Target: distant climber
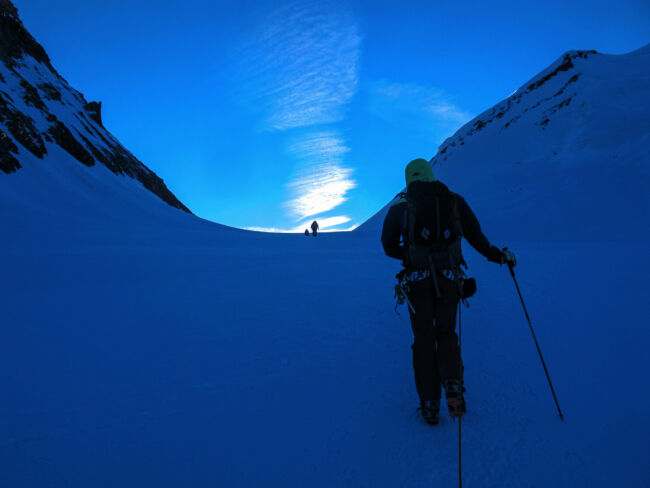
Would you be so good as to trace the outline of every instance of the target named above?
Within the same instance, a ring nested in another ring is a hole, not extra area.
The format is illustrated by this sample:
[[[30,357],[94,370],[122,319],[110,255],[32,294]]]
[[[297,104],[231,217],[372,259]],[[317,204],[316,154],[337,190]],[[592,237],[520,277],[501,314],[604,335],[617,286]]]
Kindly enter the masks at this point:
[[[313,236],[316,236],[319,228],[319,223],[318,225],[317,221],[313,221],[311,225],[312,233]]]
[[[412,348],[415,383],[420,402],[419,410],[427,424],[438,424],[441,393],[440,384],[445,388],[447,405],[451,417],[460,417],[467,411],[464,397],[463,372],[456,330],[456,313],[461,299],[465,300],[476,291],[475,279],[465,277],[462,266],[466,267],[461,251],[461,240],[464,236],[473,247],[491,262],[515,266],[515,255],[506,249],[502,251],[490,243],[481,230],[479,222],[469,206],[461,196],[450,191],[443,183],[436,181],[430,164],[425,159],[415,159],[408,164],[405,171],[407,188],[389,210],[384,221],[381,240],[386,255],[402,261],[404,268],[397,276],[399,281],[396,291],[398,298],[408,301],[410,318],[414,337]]]

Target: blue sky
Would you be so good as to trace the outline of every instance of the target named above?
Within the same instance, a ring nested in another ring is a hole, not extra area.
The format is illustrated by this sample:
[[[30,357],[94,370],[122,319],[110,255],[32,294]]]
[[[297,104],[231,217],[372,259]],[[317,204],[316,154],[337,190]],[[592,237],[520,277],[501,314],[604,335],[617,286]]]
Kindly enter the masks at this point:
[[[13,0],[26,26],[48,52],[57,70],[89,100],[102,100],[104,124],[133,153],[167,182],[168,187],[199,217],[238,227],[299,230],[316,217],[324,228],[347,229],[369,218],[403,187],[403,166],[414,157],[432,158],[439,144],[467,121],[505,97],[569,49],[594,49],[614,55],[634,50],[650,42],[650,4],[644,1],[452,2],[348,2],[306,1],[292,2],[150,1]]]

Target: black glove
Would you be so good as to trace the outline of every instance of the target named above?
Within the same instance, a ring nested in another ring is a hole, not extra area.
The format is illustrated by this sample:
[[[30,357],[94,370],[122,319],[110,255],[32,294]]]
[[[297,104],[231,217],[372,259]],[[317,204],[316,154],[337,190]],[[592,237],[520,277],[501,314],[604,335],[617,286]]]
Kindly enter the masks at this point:
[[[502,258],[501,263],[504,264],[508,264],[509,267],[515,267],[517,263],[516,257],[515,257],[514,253],[507,248],[503,248],[502,253]]]
[[[491,246],[487,257],[488,261],[493,262],[499,264],[503,264],[504,260],[503,259],[503,253],[500,249],[495,246]]]
[[[499,264],[507,264],[513,268],[516,264],[516,259],[514,255],[511,251],[506,248],[501,250],[495,246],[491,246],[488,258],[489,261]]]

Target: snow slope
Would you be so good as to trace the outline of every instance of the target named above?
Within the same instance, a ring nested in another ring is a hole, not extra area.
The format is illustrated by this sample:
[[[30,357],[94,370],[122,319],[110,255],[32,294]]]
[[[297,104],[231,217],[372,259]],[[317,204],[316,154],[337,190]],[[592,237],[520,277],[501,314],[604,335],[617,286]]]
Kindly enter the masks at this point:
[[[117,222],[97,228],[80,228],[74,218],[0,244],[3,279],[0,286],[0,431],[0,485],[10,487],[119,486],[456,486],[457,425],[445,415],[437,429],[426,426],[417,415],[410,356],[411,333],[405,310],[393,312],[392,278],[399,265],[384,257],[376,244],[378,236],[352,233],[306,236],[265,234],[231,230],[188,217],[194,221],[144,225]],[[469,411],[463,430],[465,486],[614,486],[624,480],[632,487],[650,483],[646,461],[650,399],[646,355],[650,342],[646,316],[648,255],[646,244],[511,243],[521,259],[517,272],[567,421],[560,423],[508,272],[466,250],[479,290],[469,309],[463,309],[463,343]],[[635,266],[619,265],[620,256],[635,256]]]
[[[165,203],[134,178],[118,176],[103,165],[84,166],[55,144],[47,146],[46,161],[19,149],[20,170],[0,176],[0,270],[0,487],[228,486],[455,486],[457,482],[457,425],[445,415],[437,428],[426,427],[417,415],[410,355],[411,334],[405,309],[394,314],[392,284],[399,266],[380,251],[377,219],[355,232],[306,236],[247,232],[206,222]],[[439,168],[474,207],[496,244],[507,243],[519,254],[518,276],[567,420],[560,423],[508,272],[465,249],[472,274],[478,278],[479,291],[463,314],[463,345],[469,413],[463,423],[464,483],[469,487],[650,485],[646,460],[650,401],[647,359],[648,239],[634,208],[619,214],[613,225],[633,231],[631,239],[592,239],[598,216],[564,234],[551,230],[537,240],[539,221],[549,214],[549,200],[538,183],[526,184],[525,207],[507,190],[525,174],[496,158],[476,163],[472,178],[454,179],[454,156],[459,168],[471,164],[462,151],[494,143],[481,132],[465,138],[467,149],[451,151]],[[639,155],[640,147],[626,138],[597,149],[588,145],[576,152],[575,175],[597,175],[612,164],[606,155],[617,145],[622,155]],[[626,201],[634,187],[609,184],[612,202]],[[639,156],[636,175],[625,184],[644,185],[648,160]],[[502,186],[486,185],[500,172],[508,177]],[[500,221],[518,223],[511,237]],[[594,172],[586,157],[589,151],[598,156]],[[570,174],[548,169],[554,182]],[[530,173],[544,173],[528,159]]]

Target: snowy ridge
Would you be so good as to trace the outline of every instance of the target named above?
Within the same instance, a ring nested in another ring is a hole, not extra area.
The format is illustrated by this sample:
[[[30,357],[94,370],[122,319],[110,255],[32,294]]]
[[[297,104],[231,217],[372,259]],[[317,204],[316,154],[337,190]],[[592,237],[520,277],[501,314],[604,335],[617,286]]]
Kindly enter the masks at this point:
[[[466,138],[473,136],[491,124],[499,125],[499,132],[518,122],[524,114],[531,111],[531,118],[538,117],[532,125],[539,125],[544,131],[546,126],[551,121],[550,117],[564,107],[568,107],[573,99],[577,94],[570,85],[577,82],[582,75],[576,63],[598,53],[593,51],[571,51],[565,54],[550,66],[526,83],[505,100],[471,120],[463,129],[442,144],[434,161],[440,157],[444,162],[457,146],[464,146]]]
[[[650,137],[650,49],[646,47],[625,55],[607,55],[589,51],[570,51],[523,85],[509,97],[470,121],[444,142],[431,161],[437,177],[464,196],[477,213],[488,233],[500,239],[535,240],[647,240],[650,236],[644,209],[650,207],[650,198],[647,187],[650,176],[650,161],[647,149]],[[387,207],[357,230],[377,231],[386,212]],[[543,212],[532,208],[528,202],[544,198],[547,203]],[[623,213],[639,224],[628,229],[626,220],[617,217]],[[538,226],[526,225],[532,218]]]
[[[129,177],[139,181],[142,186],[173,207],[189,212],[187,208],[168,190],[163,181],[125,149],[102,125],[100,103],[86,101],[81,93],[75,90],[56,72],[44,50],[25,29],[18,17],[15,7],[7,0],[1,0],[0,8],[0,170],[7,175],[17,172],[28,165],[35,171],[43,171],[48,165],[58,165],[58,172],[66,172],[64,159],[91,168],[99,163],[116,176]],[[9,176],[2,176],[3,181],[12,178]]]
[[[544,151],[549,142],[555,143],[551,149],[557,154],[558,145],[567,139],[567,132],[592,132],[600,126],[606,125],[608,132],[616,135],[622,132],[630,139],[638,135],[638,130],[647,135],[647,123],[649,119],[642,107],[648,97],[650,72],[648,65],[648,50],[644,48],[625,55],[606,55],[591,51],[570,51],[558,59],[553,64],[523,85],[509,97],[469,122],[441,145],[431,164],[441,166],[471,138],[480,136],[493,138],[501,134],[506,138],[518,138],[526,134],[526,143],[531,143],[535,138],[541,141],[532,146],[520,142],[507,149],[512,157],[512,148],[523,151],[530,158],[533,151]],[[555,125],[559,126],[549,137],[544,133]],[[598,137],[593,137],[586,142],[599,142],[601,146],[608,141],[598,141]],[[623,97],[615,89],[623,89],[628,93]],[[597,113],[604,109],[608,109],[615,113]],[[603,117],[603,115],[617,116],[612,119]],[[540,130],[532,132],[533,127]],[[518,126],[526,127],[514,130]],[[596,131],[600,137],[602,131]]]

